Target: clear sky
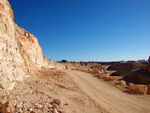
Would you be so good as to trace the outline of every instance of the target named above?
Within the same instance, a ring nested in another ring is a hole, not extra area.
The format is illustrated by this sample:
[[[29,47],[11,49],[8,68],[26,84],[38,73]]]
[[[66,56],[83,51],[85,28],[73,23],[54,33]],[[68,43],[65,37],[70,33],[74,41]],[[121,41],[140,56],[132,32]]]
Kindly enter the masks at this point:
[[[15,23],[19,26],[25,29],[36,36],[42,49],[44,55],[49,59],[56,61],[60,60],[65,59],[69,61],[106,61],[129,60],[147,59],[150,54],[150,0],[9,0],[10,3],[14,12],[15,19]]]

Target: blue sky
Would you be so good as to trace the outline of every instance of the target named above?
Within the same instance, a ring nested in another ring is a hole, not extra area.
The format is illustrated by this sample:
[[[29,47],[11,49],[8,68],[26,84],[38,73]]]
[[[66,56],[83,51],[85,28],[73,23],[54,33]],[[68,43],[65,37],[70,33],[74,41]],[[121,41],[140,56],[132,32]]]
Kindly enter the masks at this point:
[[[56,61],[60,60],[65,59],[69,61],[106,61],[129,60],[147,59],[150,54],[150,0],[43,0],[45,1],[37,0],[9,0],[13,10],[15,18],[14,19],[16,24],[21,27],[25,29],[36,36],[42,49],[44,55],[49,59]]]

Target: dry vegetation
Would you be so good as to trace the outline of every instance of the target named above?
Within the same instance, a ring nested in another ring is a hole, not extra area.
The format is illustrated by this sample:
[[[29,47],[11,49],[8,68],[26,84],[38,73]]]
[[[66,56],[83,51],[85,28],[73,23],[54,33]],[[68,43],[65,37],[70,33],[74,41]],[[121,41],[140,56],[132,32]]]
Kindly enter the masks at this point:
[[[150,86],[148,85],[136,85],[132,83],[131,82],[128,86],[124,80],[118,80],[117,77],[113,76],[110,76],[103,73],[101,73],[97,70],[93,69],[86,70],[80,69],[76,70],[78,71],[90,73],[99,78],[100,79],[105,80],[103,81],[108,81],[109,82],[110,81],[116,85],[120,85],[120,86],[129,88],[130,90],[129,89],[130,94],[132,91],[132,93],[141,94],[150,94]],[[140,82],[142,82],[143,79],[144,83],[146,82],[144,81],[149,81],[146,79],[142,78]],[[134,80],[139,76],[136,76]]]
[[[86,94],[103,109],[110,113],[131,113],[129,112],[136,113],[148,113],[149,109],[150,111],[149,105],[150,107],[150,100],[149,102],[150,96],[148,95],[135,94],[132,90],[131,91],[129,86],[120,85],[116,85],[114,81],[104,81],[104,80],[97,77],[96,75],[89,73],[77,71],[67,70],[65,70],[63,71],[68,73],[68,74],[80,89]]]
[[[105,81],[112,81],[116,83],[118,82],[118,81],[117,77],[110,76],[105,74],[106,73],[101,73],[97,70],[93,69],[88,69],[90,70],[78,70],[78,71],[90,73],[101,79],[103,79]],[[121,82],[125,82],[123,84],[126,82],[122,80]]]
[[[129,84],[129,85],[131,89],[132,90],[136,93],[141,94],[147,94],[148,87],[145,85],[137,85],[130,83]]]

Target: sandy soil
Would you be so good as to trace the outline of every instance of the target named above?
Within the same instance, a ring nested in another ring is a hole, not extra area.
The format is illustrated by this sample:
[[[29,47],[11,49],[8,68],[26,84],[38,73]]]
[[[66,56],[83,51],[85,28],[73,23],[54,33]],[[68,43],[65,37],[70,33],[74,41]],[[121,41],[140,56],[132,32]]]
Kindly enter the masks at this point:
[[[150,111],[150,96],[148,95],[141,95],[129,94],[125,92],[124,92],[118,88],[113,86],[112,85],[105,82],[92,76],[92,75],[87,73],[74,71],[68,70],[64,71],[68,73],[68,74],[79,88],[87,95],[92,99],[94,103],[96,103],[99,108],[105,110],[102,112],[117,113],[149,113]]]
[[[98,107],[91,99],[78,88],[70,78],[72,78],[60,70],[41,70],[40,73],[34,76],[31,76],[23,82],[18,82],[13,90],[11,91],[0,90],[0,103],[5,103],[6,102],[10,100],[11,100],[11,106],[15,108],[15,112],[10,112],[13,113],[63,113],[101,113],[103,110]],[[52,103],[54,99],[60,100],[60,104],[57,103],[51,104]],[[54,112],[55,107],[57,110],[62,112]],[[4,107],[0,104],[0,109]],[[1,113],[1,109],[0,110]]]
[[[68,113],[148,113],[150,110],[150,95],[141,95],[129,94],[123,91],[121,87],[117,87],[110,83],[99,79],[90,74],[83,72],[76,71],[70,70],[52,70],[46,69],[42,70],[34,76],[31,76],[23,82],[18,82],[13,90],[11,91],[0,90],[0,111],[3,107],[3,103],[4,103],[10,100],[11,109],[12,108],[16,109],[12,113]],[[58,112],[54,112],[54,109],[57,109]],[[53,103],[54,99],[58,100]]]

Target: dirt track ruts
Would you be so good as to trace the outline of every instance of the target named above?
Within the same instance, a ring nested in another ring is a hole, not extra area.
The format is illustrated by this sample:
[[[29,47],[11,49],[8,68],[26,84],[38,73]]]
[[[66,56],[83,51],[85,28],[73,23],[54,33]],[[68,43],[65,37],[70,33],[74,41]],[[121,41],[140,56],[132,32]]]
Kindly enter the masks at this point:
[[[67,72],[68,74],[79,88],[95,102],[99,107],[104,109],[105,110],[110,113],[149,113],[150,111],[150,96],[148,95],[135,95],[126,93],[119,89],[105,82],[94,77],[90,74],[83,72],[74,71],[70,70],[65,70],[66,74]]]

